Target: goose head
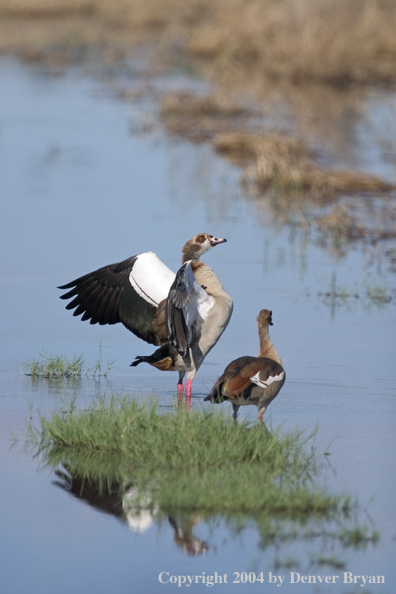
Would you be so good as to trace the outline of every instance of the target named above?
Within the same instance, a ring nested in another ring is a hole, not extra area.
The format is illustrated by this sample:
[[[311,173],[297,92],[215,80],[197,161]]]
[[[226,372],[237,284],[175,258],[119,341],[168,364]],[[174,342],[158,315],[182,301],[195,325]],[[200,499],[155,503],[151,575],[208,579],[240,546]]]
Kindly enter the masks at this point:
[[[183,258],[183,264],[189,260],[198,260],[201,256],[212,248],[219,244],[227,241],[226,239],[218,238],[206,233],[199,233],[192,238],[184,245],[182,250]]]
[[[259,312],[257,319],[258,329],[264,328],[268,328],[269,325],[273,326],[272,317],[272,311],[270,310],[264,309]]]

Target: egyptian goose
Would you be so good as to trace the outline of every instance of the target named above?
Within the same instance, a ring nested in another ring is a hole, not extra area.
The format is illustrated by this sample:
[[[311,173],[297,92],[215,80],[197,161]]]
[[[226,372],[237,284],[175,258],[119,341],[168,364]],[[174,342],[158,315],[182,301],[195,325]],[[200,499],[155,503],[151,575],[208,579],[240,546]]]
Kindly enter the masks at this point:
[[[191,384],[196,373],[208,353],[215,345],[228,325],[234,305],[214,272],[200,260],[201,256],[213,247],[227,241],[202,232],[188,241],[182,249],[182,265],[176,275],[152,252],[143,253],[129,258],[122,262],[108,265],[59,287],[63,290],[70,289],[60,299],[73,299],[65,309],[75,309],[73,316],[82,315],[81,321],[90,320],[91,324],[114,324],[120,322],[135,335],[149,343],[160,347],[150,356],[138,356],[131,365],[135,366],[144,361],[159,369],[179,372],[178,391],[180,397],[183,392],[183,378],[187,372],[186,399],[191,400]]]
[[[264,309],[258,314],[257,320],[260,345],[260,351],[257,357],[243,356],[231,362],[226,368],[224,372],[214,385],[210,393],[204,400],[214,403],[220,403],[227,400],[233,404],[233,416],[236,420],[240,405],[258,405],[258,420],[262,422],[264,413],[271,402],[277,396],[285,381],[286,377],[285,371],[282,366],[282,362],[270,338],[268,328],[272,323],[272,311]]]

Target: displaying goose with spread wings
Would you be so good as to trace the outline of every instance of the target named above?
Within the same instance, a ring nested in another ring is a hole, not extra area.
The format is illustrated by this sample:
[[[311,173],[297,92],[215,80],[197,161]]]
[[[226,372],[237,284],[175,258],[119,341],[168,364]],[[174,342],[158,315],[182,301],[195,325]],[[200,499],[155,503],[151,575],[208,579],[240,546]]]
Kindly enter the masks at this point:
[[[74,309],[73,316],[82,315],[81,320],[100,325],[121,323],[138,337],[149,343],[160,347],[150,356],[138,356],[131,365],[135,366],[145,361],[159,370],[179,371],[178,393],[183,394],[183,378],[187,374],[185,387],[187,400],[191,398],[191,385],[194,377],[206,356],[217,342],[227,326],[232,313],[233,304],[216,275],[200,258],[205,253],[213,247],[227,241],[202,232],[188,241],[182,249],[182,265],[176,275],[152,252],[142,253],[118,263],[108,265],[59,287],[67,291],[60,299],[72,299],[65,309]]]
[[[245,405],[258,405],[258,418],[261,422],[266,409],[282,388],[286,378],[286,373],[282,366],[282,362],[270,338],[268,328],[272,323],[272,311],[264,309],[260,311],[257,320],[260,344],[260,351],[257,357],[243,356],[231,362],[226,368],[224,372],[214,385],[210,393],[204,400],[214,403],[220,403],[228,400],[233,404],[234,418],[236,420],[239,407]]]

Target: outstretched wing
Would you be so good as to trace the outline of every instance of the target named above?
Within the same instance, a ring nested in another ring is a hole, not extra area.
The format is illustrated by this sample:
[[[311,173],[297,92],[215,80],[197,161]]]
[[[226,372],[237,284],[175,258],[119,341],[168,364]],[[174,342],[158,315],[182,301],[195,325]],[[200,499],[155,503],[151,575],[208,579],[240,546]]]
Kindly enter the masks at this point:
[[[75,309],[72,315],[77,316],[83,314],[81,320],[83,321],[90,320],[90,324],[113,324],[122,322],[120,315],[120,302],[131,271],[136,261],[137,255],[118,263],[108,265],[59,287],[58,288],[63,290],[69,289],[71,290],[59,297],[65,300],[74,298],[66,307],[67,310]]]
[[[186,356],[190,347],[199,340],[202,323],[214,302],[214,298],[203,289],[196,280],[191,267],[191,261],[187,261],[179,270],[169,292],[167,301],[165,314],[166,322],[166,328],[170,341],[182,356]]]
[[[90,320],[90,324],[115,324],[120,322],[133,333],[147,342],[156,345],[161,344],[152,327],[152,322],[159,302],[166,297],[175,277],[174,273],[161,262],[154,253],[149,252],[126,259],[122,262],[106,266],[59,287],[61,289],[71,289],[60,298],[63,299],[73,299],[65,309],[75,309],[73,316],[82,315],[81,321]]]

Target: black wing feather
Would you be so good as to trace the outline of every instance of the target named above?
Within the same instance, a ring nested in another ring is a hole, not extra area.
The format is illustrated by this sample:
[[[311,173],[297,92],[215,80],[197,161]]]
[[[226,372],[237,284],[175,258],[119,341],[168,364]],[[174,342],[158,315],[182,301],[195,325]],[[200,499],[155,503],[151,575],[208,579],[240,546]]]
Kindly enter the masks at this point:
[[[90,320],[91,324],[99,323],[100,325],[121,323],[133,333],[147,342],[156,345],[160,344],[152,329],[152,321],[155,314],[156,308],[137,294],[132,287],[129,280],[129,275],[138,256],[133,256],[119,263],[111,264],[89,273],[59,287],[61,290],[70,289],[67,293],[61,295],[61,299],[75,298],[65,307],[69,310],[74,309],[73,315],[77,316],[83,314],[81,320],[85,321]]]

